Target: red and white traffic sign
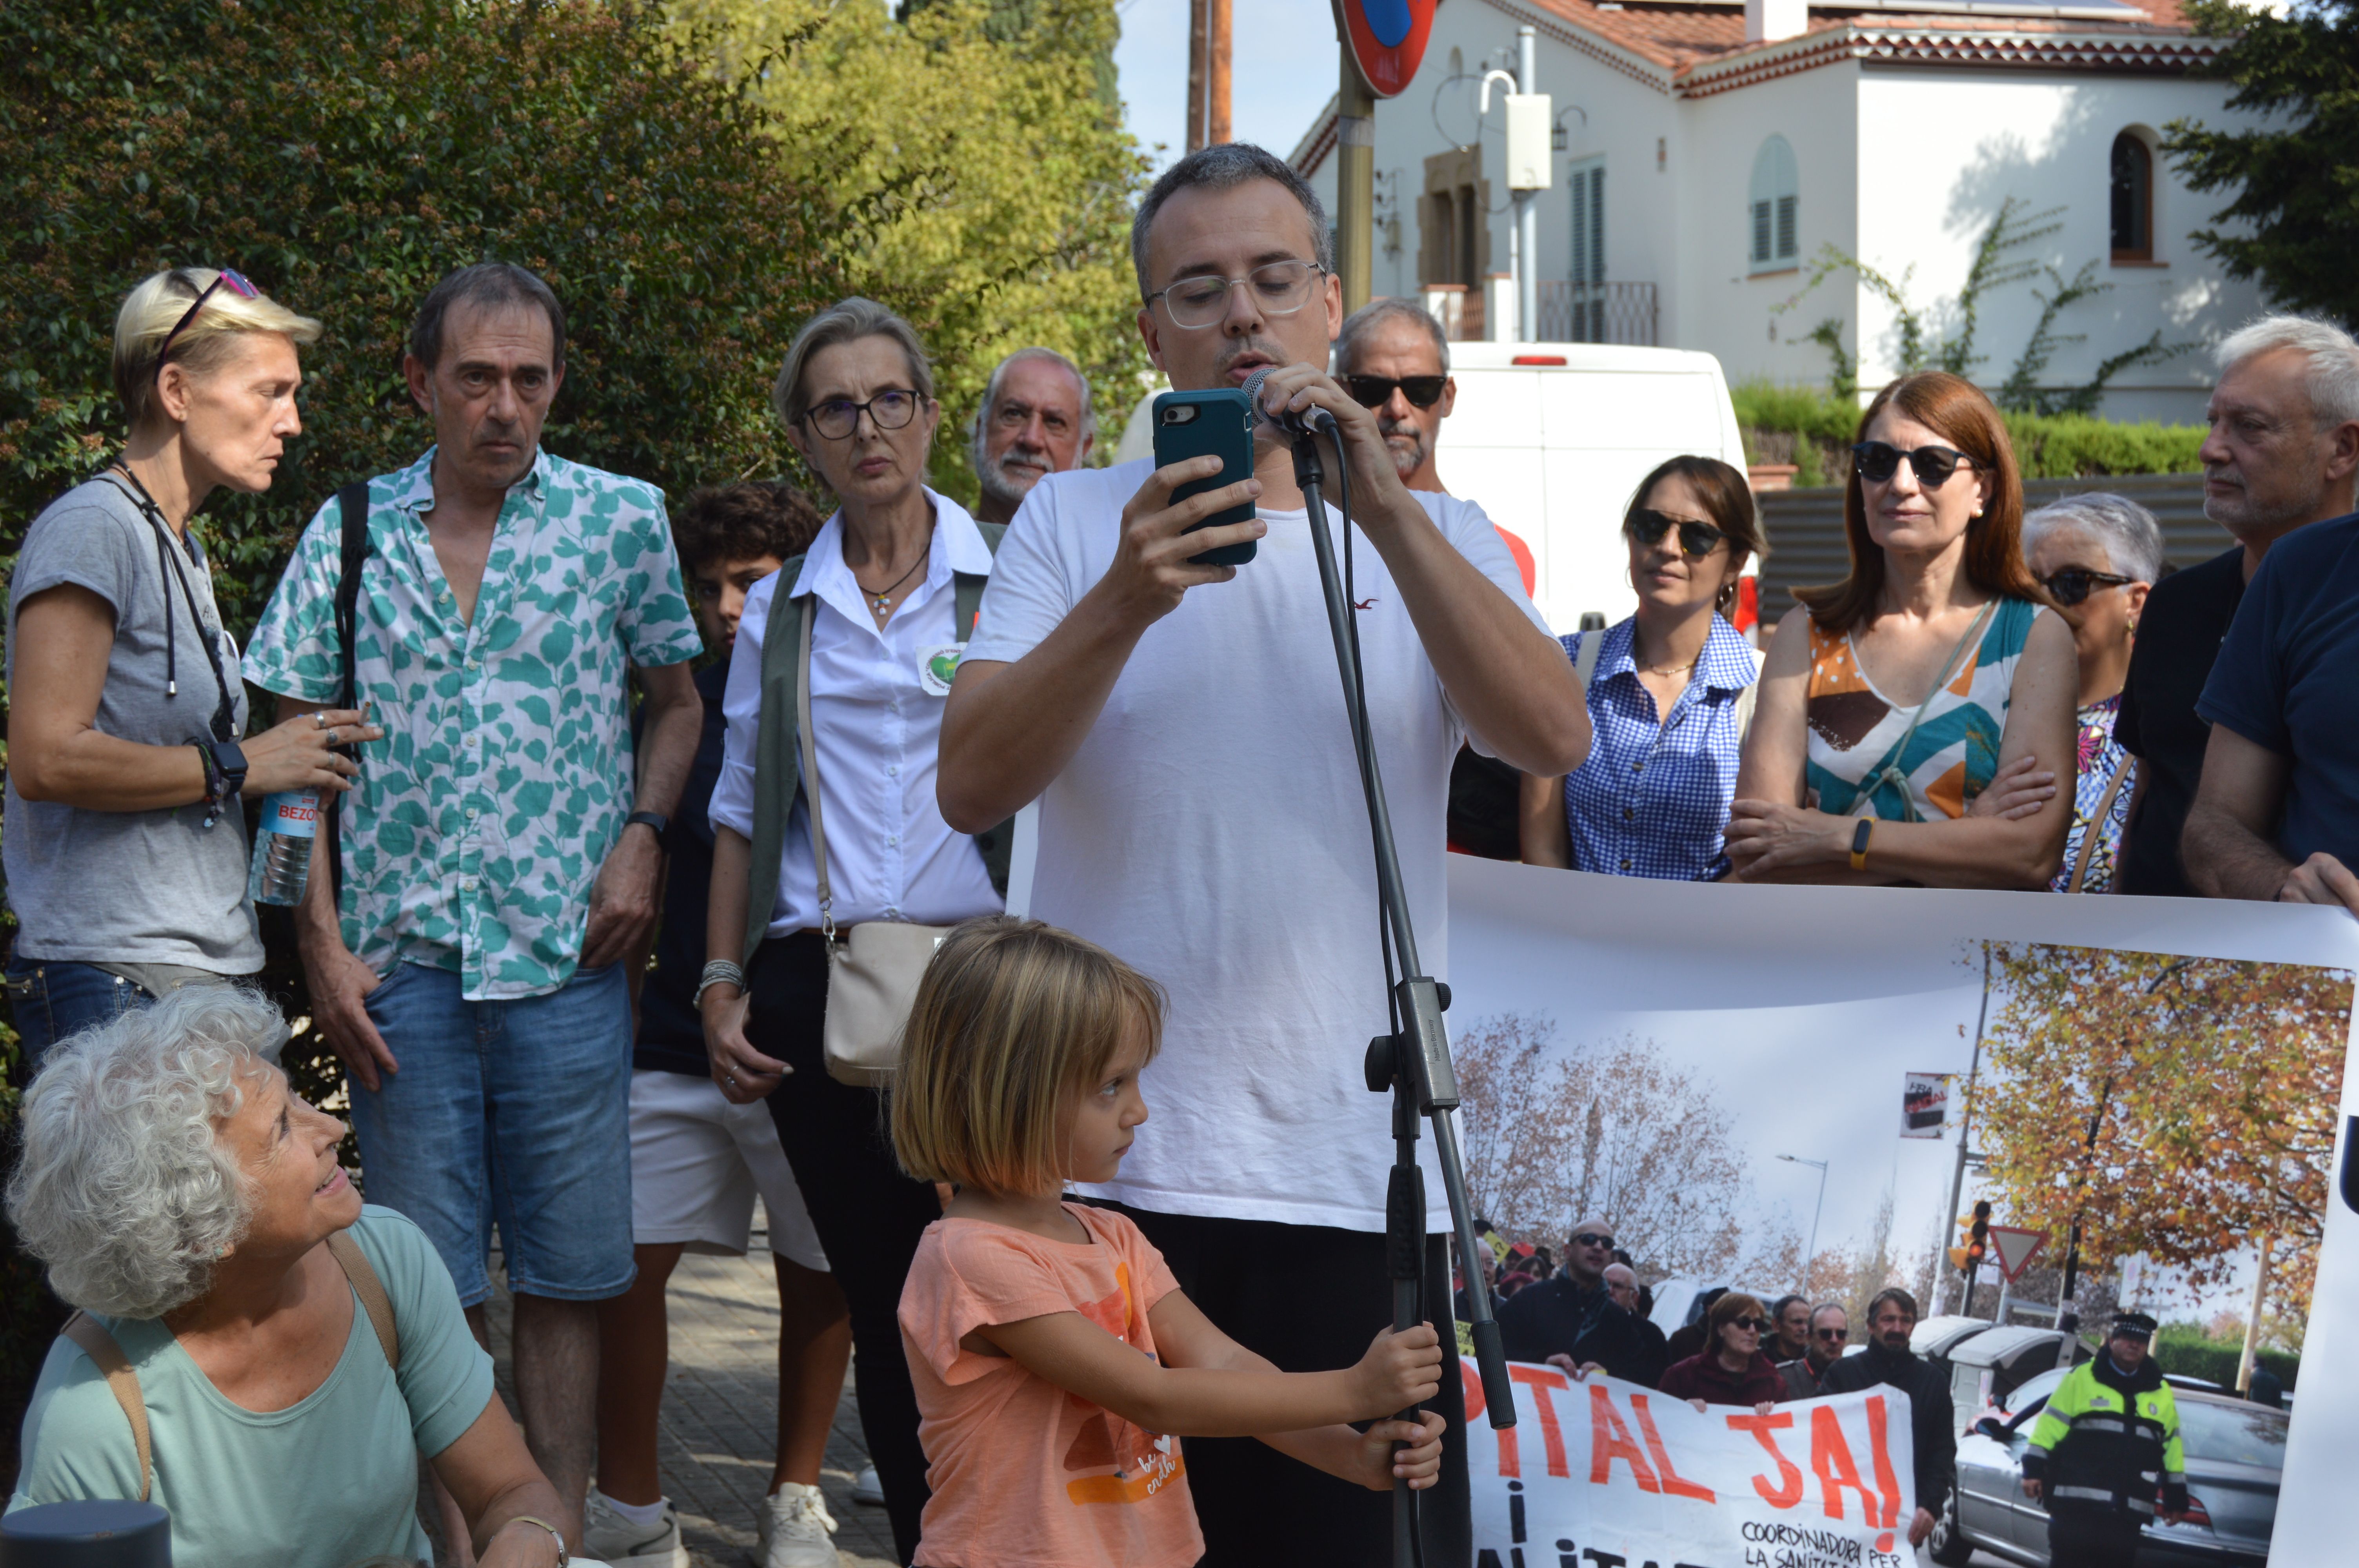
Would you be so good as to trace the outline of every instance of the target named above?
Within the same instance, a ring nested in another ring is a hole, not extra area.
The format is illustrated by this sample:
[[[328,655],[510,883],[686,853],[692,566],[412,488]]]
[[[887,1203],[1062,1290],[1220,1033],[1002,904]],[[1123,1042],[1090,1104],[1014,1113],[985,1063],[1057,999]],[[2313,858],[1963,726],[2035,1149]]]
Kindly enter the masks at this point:
[[[2044,1247],[2047,1238],[2046,1233],[2027,1228],[1992,1225],[1987,1227],[1988,1243],[2004,1279],[2010,1282],[2017,1281]]]
[[[1406,91],[1418,70],[1429,40],[1438,0],[1337,0],[1343,36],[1364,80],[1378,98],[1392,98]]]

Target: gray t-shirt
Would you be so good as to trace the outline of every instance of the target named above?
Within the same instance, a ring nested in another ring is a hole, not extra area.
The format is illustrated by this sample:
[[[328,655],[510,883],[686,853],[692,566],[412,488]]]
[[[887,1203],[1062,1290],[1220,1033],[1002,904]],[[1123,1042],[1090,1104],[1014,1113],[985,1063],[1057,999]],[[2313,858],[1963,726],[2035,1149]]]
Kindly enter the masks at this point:
[[[8,902],[19,919],[18,955],[56,961],[177,964],[229,975],[256,972],[265,957],[246,897],[247,848],[243,816],[234,806],[208,830],[201,802],[163,811],[110,812],[19,798],[12,777],[5,791],[5,863]],[[136,743],[171,746],[206,738],[220,697],[203,639],[216,640],[234,705],[237,737],[246,735],[247,707],[235,644],[221,628],[203,551],[192,533],[182,543],[165,532],[166,548],[177,552],[202,620],[192,618],[168,561],[159,558],[158,530],[115,484],[94,479],[60,496],[36,519],[24,539],[9,588],[7,674],[13,690],[16,613],[24,600],[46,589],[71,583],[97,595],[114,609],[116,624],[94,727],[103,733]],[[167,616],[175,631],[178,696],[168,696]]]

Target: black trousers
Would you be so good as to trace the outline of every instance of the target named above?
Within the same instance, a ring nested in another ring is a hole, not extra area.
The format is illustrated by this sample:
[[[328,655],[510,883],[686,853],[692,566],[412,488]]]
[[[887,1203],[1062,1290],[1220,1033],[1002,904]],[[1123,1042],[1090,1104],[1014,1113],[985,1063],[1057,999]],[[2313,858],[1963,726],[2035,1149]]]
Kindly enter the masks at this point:
[[[919,1546],[920,1516],[929,1495],[914,1392],[896,1316],[903,1285],[922,1232],[940,1213],[933,1187],[904,1176],[897,1165],[883,1122],[884,1098],[876,1091],[842,1085],[827,1075],[822,1053],[828,961],[820,936],[806,933],[763,943],[749,971],[748,1043],[794,1068],[766,1101],[828,1261],[846,1298],[854,1346],[856,1396],[866,1443],[885,1493],[899,1561],[907,1564]]]
[[[2051,1514],[2049,1529],[2050,1562],[2054,1568],[2134,1568],[2143,1528],[2139,1519],[2111,1515],[2065,1514]]]
[[[1271,1222],[1168,1215],[1110,1205],[1129,1215],[1165,1258],[1189,1298],[1232,1338],[1288,1371],[1325,1371],[1354,1365],[1392,1315],[1383,1235]],[[1190,1486],[1207,1548],[1201,1568],[1379,1568],[1391,1561],[1392,1498],[1319,1472],[1252,1439],[1188,1438],[1184,1446]],[[1450,1271],[1443,1238],[1428,1238],[1424,1316],[1440,1332],[1444,1355],[1440,1395],[1431,1405],[1448,1422],[1441,1475],[1436,1486],[1418,1494],[1426,1568],[1468,1568],[1472,1554],[1463,1400],[1450,1300]]]

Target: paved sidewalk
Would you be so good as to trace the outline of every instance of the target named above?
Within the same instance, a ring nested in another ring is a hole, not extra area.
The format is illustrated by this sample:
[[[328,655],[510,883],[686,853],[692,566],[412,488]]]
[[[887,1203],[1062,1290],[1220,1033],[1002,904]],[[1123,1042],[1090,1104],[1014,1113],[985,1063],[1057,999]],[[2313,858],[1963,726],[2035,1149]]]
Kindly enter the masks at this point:
[[[659,1455],[665,1490],[677,1505],[694,1568],[742,1568],[757,1563],[756,1521],[773,1464],[777,1425],[777,1288],[765,1229],[756,1229],[753,1249],[744,1258],[685,1256],[669,1281],[671,1369],[661,1415]],[[852,1501],[851,1486],[867,1459],[853,1391],[856,1363],[841,1396],[821,1478],[830,1509],[840,1526],[835,1538],[843,1568],[892,1568],[897,1563],[885,1511]],[[510,1299],[495,1257],[490,1327],[499,1387],[514,1410],[509,1337]]]

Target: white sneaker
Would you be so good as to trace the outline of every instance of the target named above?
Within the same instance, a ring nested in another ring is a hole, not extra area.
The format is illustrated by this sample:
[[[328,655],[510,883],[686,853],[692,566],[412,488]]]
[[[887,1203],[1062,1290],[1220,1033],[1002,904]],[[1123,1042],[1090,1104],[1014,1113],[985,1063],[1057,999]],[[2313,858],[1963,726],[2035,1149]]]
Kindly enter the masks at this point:
[[[611,1568],[690,1568],[690,1557],[683,1543],[675,1508],[669,1498],[664,1499],[661,1518],[656,1525],[642,1526],[628,1521],[593,1485],[588,1490],[584,1514],[584,1538],[579,1550],[582,1557],[602,1561]]]
[[[760,1568],[835,1568],[840,1558],[830,1538],[837,1527],[826,1506],[820,1487],[788,1481],[766,1499],[759,1523],[761,1547]]]
[[[870,1464],[856,1476],[852,1494],[853,1501],[864,1506],[884,1507],[886,1500],[875,1467]]]

